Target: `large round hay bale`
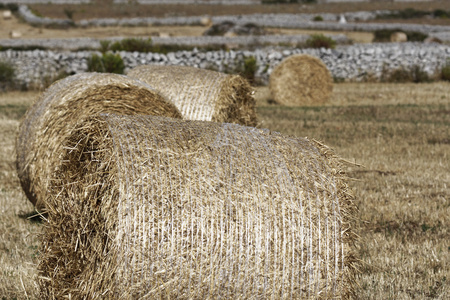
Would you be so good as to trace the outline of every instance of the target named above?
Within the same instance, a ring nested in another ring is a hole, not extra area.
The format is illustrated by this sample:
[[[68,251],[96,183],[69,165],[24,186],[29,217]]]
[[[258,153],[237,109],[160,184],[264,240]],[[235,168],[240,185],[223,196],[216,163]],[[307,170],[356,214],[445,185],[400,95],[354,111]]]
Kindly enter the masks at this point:
[[[61,142],[70,134],[75,124],[86,118],[99,113],[117,113],[126,115],[133,114],[161,115],[181,118],[181,114],[174,105],[167,101],[148,85],[138,80],[115,74],[85,73],[68,77],[53,84],[42,94],[27,112],[21,123],[16,143],[17,163],[17,172],[24,191],[30,201],[40,210],[44,207],[42,202],[46,189],[48,179],[55,165],[59,161],[62,148]]]
[[[61,163],[52,183],[52,197],[48,201],[48,213],[39,265],[42,299],[141,299],[205,299],[334,298],[347,299],[352,292],[354,270],[352,220],[353,202],[339,165],[339,159],[325,145],[303,138],[287,137],[277,133],[236,124],[179,120],[161,117],[101,115],[77,126],[77,130],[66,140],[66,146],[61,153]]]
[[[276,102],[284,105],[293,106],[311,106],[324,104],[329,100],[333,87],[333,79],[325,64],[318,58],[308,55],[300,54],[291,56],[282,61],[270,74],[269,82],[269,86],[273,97]]]
[[[255,107],[255,101],[252,95],[251,85],[242,77],[238,75],[231,75],[213,71],[193,67],[183,66],[171,66],[143,65],[130,70],[127,75],[141,80],[151,85],[164,96],[176,105],[182,114],[184,119],[233,123],[250,126],[257,126],[257,121]]]

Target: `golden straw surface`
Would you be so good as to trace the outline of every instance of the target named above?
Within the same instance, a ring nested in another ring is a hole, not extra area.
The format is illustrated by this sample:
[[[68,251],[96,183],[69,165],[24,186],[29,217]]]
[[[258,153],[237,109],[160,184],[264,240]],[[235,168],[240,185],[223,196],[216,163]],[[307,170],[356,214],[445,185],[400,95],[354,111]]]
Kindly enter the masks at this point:
[[[16,143],[17,161],[17,172],[24,191],[30,201],[39,209],[43,209],[45,205],[42,202],[45,197],[47,181],[55,166],[60,160],[59,156],[63,150],[61,142],[69,136],[75,124],[90,116],[100,113],[117,113],[125,115],[134,114],[159,115],[181,118],[181,114],[175,106],[167,101],[161,96],[149,85],[138,80],[115,74],[84,73],[71,76],[56,82],[47,89],[27,112],[22,121]]]
[[[325,64],[318,58],[309,55],[301,54],[297,54],[289,57],[282,61],[272,72],[269,79],[269,86],[274,100],[279,103],[290,106],[310,106],[319,105],[327,102],[331,95],[333,87],[333,79]]]
[[[66,141],[59,170],[53,179],[39,268],[42,298],[102,299],[155,298],[188,299],[224,298],[229,299],[282,298],[347,298],[352,295],[355,266],[352,247],[355,239],[351,225],[354,206],[337,158],[328,147],[306,138],[295,138],[264,130],[234,124],[180,120],[150,116],[119,116],[107,114],[81,122]]]
[[[144,81],[151,85],[156,89],[164,96],[175,104],[181,112],[184,119],[191,120],[198,120],[220,122],[235,123],[248,126],[257,126],[257,121],[255,103],[249,83],[242,77],[238,75],[230,75],[208,70],[185,66],[171,66],[143,65],[130,70],[127,75]]]

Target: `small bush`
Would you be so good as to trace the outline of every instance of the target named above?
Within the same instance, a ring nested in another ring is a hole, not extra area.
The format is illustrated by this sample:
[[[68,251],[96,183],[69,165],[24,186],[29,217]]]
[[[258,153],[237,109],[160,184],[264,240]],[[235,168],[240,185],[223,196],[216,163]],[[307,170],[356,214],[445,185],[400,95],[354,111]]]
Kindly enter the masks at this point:
[[[425,40],[428,36],[429,35],[420,32],[410,31],[406,32],[406,33],[408,40],[413,42],[414,41],[421,42]]]
[[[441,80],[448,81],[450,81],[450,63],[448,63],[442,68],[441,73]]]
[[[428,82],[432,81],[430,77],[427,72],[423,71],[422,67],[415,65],[409,68],[402,67],[389,71],[384,71],[381,78],[382,82],[405,83],[410,82],[417,83],[421,83]]]
[[[450,18],[450,11],[446,11],[441,9],[436,9],[435,11],[434,9],[433,16],[436,18],[442,18],[447,19],[445,18]]]
[[[9,63],[0,61],[0,82],[11,82],[14,80],[15,70],[13,66]]]
[[[15,68],[9,63],[0,61],[0,91],[5,90],[12,86],[14,84],[15,74]]]
[[[0,3],[0,9],[6,9],[12,11],[10,12],[14,12],[18,11],[18,4],[14,3],[9,3],[3,4],[5,3]]]
[[[100,49],[99,49],[101,53],[105,53],[110,49],[111,41],[107,40],[101,40],[100,43]]]
[[[332,38],[324,36],[323,34],[315,34],[310,36],[310,37],[306,42],[306,46],[309,48],[323,48],[334,49],[336,45],[336,43]]]
[[[251,56],[246,58],[245,59],[243,65],[242,76],[245,78],[252,84],[255,82],[255,74],[257,70],[257,62],[255,57]]]
[[[430,13],[426,11],[422,11],[411,8],[405,8],[407,9],[397,11],[393,11],[386,14],[384,14],[377,16],[377,19],[406,19],[421,18],[425,16],[430,14]]]
[[[372,33],[374,34],[373,42],[389,42],[391,34],[397,31],[401,31],[400,30],[394,29],[390,30],[386,29],[379,29],[381,30],[376,30]]]
[[[115,42],[110,45],[109,46],[109,50],[114,51],[141,52],[148,53],[146,52],[150,52],[153,50],[153,46],[151,38],[146,39],[134,38],[126,38],[128,39],[123,39]]]
[[[317,21],[315,22],[319,21],[323,21],[323,17],[319,15],[315,16],[313,19],[313,21]]]
[[[416,65],[415,65],[410,68],[411,75],[412,73],[412,78],[414,83],[419,83],[430,82],[432,81],[430,77],[427,72],[423,71],[423,70],[420,66]]]
[[[73,18],[75,11],[72,9],[66,8],[62,11],[64,11],[64,13],[68,19],[73,20]]]
[[[93,54],[88,61],[88,71],[93,72],[110,73],[123,74],[125,67],[122,57],[118,54],[115,54],[108,52],[104,53],[100,56],[96,54]]]
[[[374,31],[374,37],[373,42],[390,42],[390,38],[393,33],[396,32],[403,31],[400,29],[380,29],[382,30],[378,30]],[[422,41],[424,40],[429,36],[425,34],[420,32],[412,31],[406,31],[405,34],[407,35],[408,41]]]

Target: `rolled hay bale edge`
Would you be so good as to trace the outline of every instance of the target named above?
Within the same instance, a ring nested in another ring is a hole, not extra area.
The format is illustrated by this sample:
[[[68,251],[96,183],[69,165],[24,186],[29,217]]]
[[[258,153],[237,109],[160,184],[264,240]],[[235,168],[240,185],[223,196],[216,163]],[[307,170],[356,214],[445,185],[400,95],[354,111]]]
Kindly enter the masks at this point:
[[[337,158],[331,150],[322,144],[306,139],[287,137],[270,131],[230,124],[179,120],[159,117],[103,115],[85,120],[66,140],[59,169],[52,181],[48,202],[49,217],[45,227],[39,269],[42,297],[46,299],[67,297],[93,299],[104,298],[218,298],[267,298],[271,297],[316,298],[347,298],[352,295],[356,263],[353,254],[352,214],[355,209]]]
[[[184,119],[233,123],[249,126],[257,126],[257,119],[255,106],[256,102],[252,95],[252,89],[250,85],[244,78],[239,75],[231,75],[209,70],[185,66],[175,66],[143,65],[134,68],[129,71],[127,75],[134,78],[141,80],[151,85],[164,96],[171,101],[178,107],[182,114]]]
[[[326,65],[318,58],[310,55],[302,54],[297,54],[284,59],[280,64],[276,66],[270,75],[269,80],[269,87],[273,97],[276,102],[282,104],[290,106],[311,106],[325,104],[329,99],[333,89],[333,79]]]
[[[101,73],[82,73],[65,78],[51,85],[37,100],[26,113],[22,120],[16,142],[16,166],[21,185],[28,199],[40,210],[45,209],[44,201],[48,179],[59,159],[59,155],[62,151],[62,141],[71,134],[74,125],[86,118],[99,113],[116,113],[126,115],[131,114],[162,115],[181,119],[181,115],[176,107],[161,96],[149,85],[136,79],[129,78],[122,75]]]

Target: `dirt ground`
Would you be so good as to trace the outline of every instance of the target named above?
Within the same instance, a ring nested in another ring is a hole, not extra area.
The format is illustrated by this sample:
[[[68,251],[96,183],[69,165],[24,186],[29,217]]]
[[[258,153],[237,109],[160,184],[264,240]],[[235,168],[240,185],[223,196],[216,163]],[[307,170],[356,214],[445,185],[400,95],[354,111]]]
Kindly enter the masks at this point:
[[[101,38],[117,36],[132,37],[164,36],[201,36],[208,27],[202,26],[146,26],[128,27],[124,26],[104,27],[77,28],[61,29],[42,28],[32,26],[13,16],[9,20],[0,19],[0,39],[7,39],[11,38],[11,32],[18,32],[21,38],[28,39],[69,38],[87,37],[94,38]],[[346,34],[349,39],[358,43],[370,43],[373,39],[373,34],[368,32],[339,32],[315,30],[287,29],[277,29],[271,28],[267,30],[274,34],[315,34],[319,33],[326,34],[334,34],[341,33]]]
[[[432,11],[436,9],[441,9],[448,10],[448,0],[434,1],[410,2],[392,2],[380,1],[339,3],[293,4],[227,5],[220,6],[216,5],[194,4],[162,4],[142,5],[135,2],[129,1],[131,3],[113,4],[111,0],[93,0],[93,3],[88,4],[70,5],[66,4],[58,5],[41,4],[31,5],[30,8],[40,15],[55,18],[67,18],[69,13],[75,21],[83,19],[102,18],[108,17],[113,18],[151,17],[186,16],[196,16],[207,15],[211,16],[222,15],[242,15],[258,13],[309,13],[313,14],[328,13],[339,13],[359,11],[388,10],[403,10],[407,8],[412,8],[423,11]],[[435,21],[450,24],[450,20],[443,19],[439,20]],[[422,20],[428,23],[434,21],[427,19]],[[396,22],[399,20],[390,20]]]
[[[316,4],[311,5],[299,4],[269,5],[224,5],[219,8],[215,5],[202,5],[198,4],[184,5],[172,5],[168,4],[152,5],[140,5],[135,3],[123,4],[114,4],[109,0],[96,0],[90,4],[71,5],[67,4],[56,5],[48,4],[38,4],[29,6],[36,15],[53,18],[65,18],[71,17],[75,22],[82,19],[109,18],[157,17],[207,15],[211,16],[220,15],[241,15],[257,13],[309,13],[313,14],[328,13],[339,13],[355,11],[388,10],[402,10],[409,8],[425,11],[432,11],[438,9],[447,9],[446,1],[404,2],[387,3],[383,1],[358,3],[348,3],[344,5],[340,3]],[[34,27],[25,23],[13,16],[10,20],[6,20],[0,17],[0,39],[8,39],[13,31],[19,34],[21,38],[72,38],[79,37],[102,38],[116,36],[136,37],[159,36],[200,36],[208,28],[201,26],[175,26],[101,27],[57,29]],[[277,34],[290,34],[343,33],[351,40],[357,43],[370,43],[373,39],[373,34],[368,32],[337,32],[314,30],[288,29],[279,29],[269,28],[268,31]],[[450,25],[450,19],[420,18],[422,19],[396,20],[379,20],[379,22],[391,22]]]

